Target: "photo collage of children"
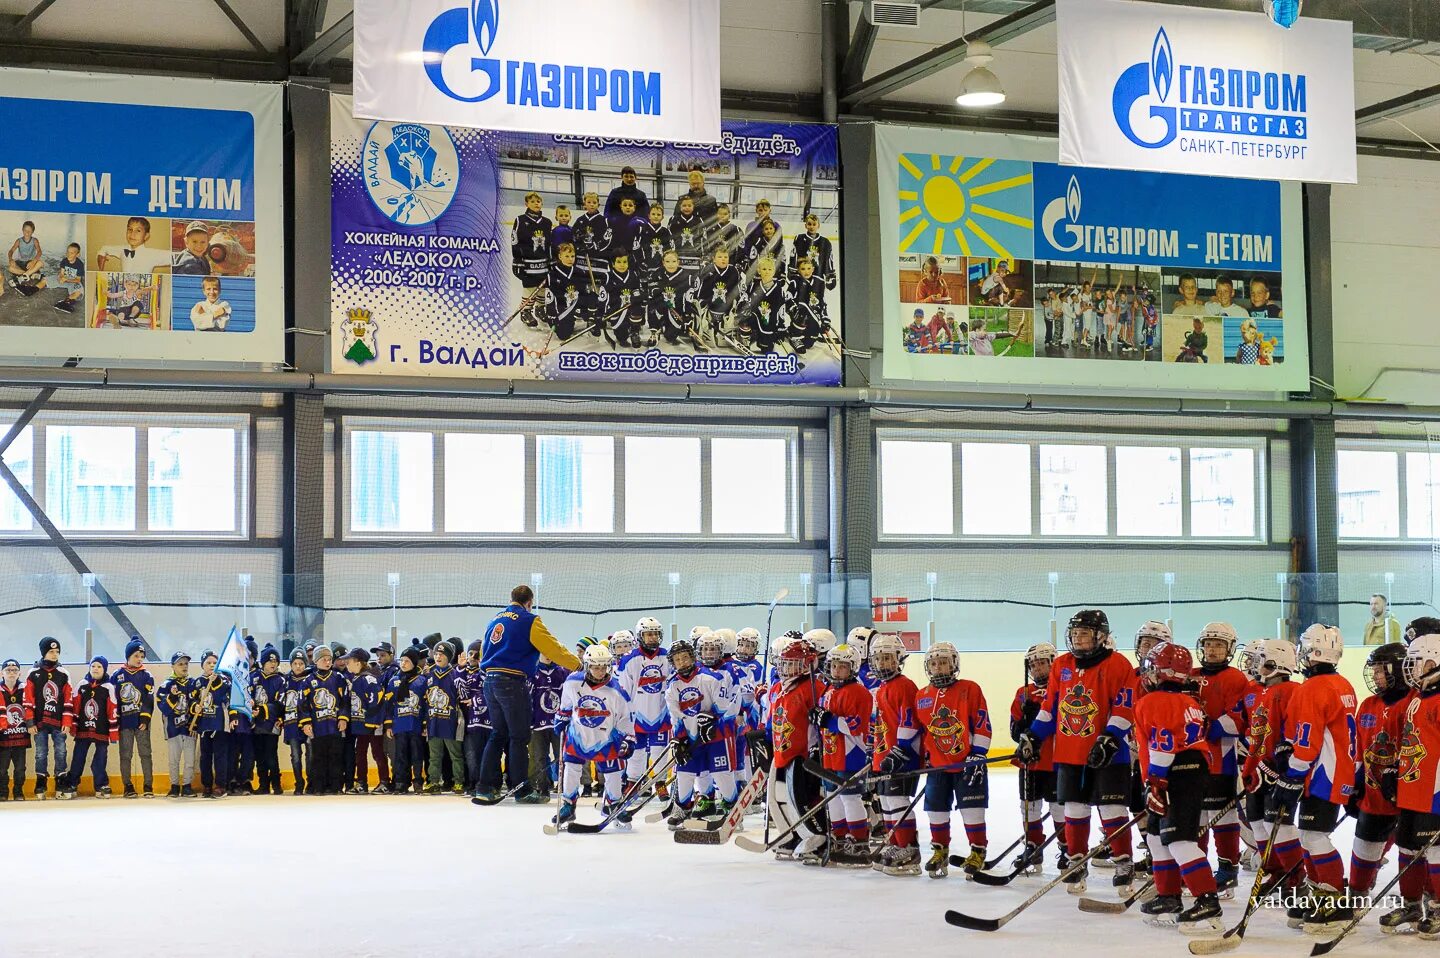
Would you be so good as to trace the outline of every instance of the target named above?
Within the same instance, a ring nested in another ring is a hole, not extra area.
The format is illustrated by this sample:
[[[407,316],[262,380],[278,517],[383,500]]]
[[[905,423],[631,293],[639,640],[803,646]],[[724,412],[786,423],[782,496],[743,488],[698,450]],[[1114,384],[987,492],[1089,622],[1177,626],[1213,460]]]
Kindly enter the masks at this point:
[[[256,252],[255,223],[5,211],[0,213],[0,242],[5,250],[5,275],[0,287],[0,326],[193,332],[253,332],[256,321]]]
[[[1270,365],[1282,363],[1285,357],[1280,273],[1239,273],[1220,270],[1128,265],[1103,265],[904,253],[899,259],[904,349],[911,353],[1007,357],[1037,357],[1126,361]]]

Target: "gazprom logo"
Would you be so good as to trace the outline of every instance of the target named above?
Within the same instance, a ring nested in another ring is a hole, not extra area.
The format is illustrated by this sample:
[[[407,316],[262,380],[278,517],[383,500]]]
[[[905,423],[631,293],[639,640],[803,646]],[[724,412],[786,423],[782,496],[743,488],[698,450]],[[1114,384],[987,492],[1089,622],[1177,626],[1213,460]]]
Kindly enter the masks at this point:
[[[1222,135],[1256,138],[1302,140],[1307,138],[1307,115],[1306,75],[1264,70],[1182,63],[1177,60],[1170,37],[1162,25],[1153,38],[1148,62],[1133,63],[1119,75],[1112,92],[1112,112],[1118,129],[1132,143],[1147,150],[1168,147],[1181,133],[1194,133],[1203,137]],[[1180,149],[1199,149],[1194,138],[1185,138]],[[1213,153],[1216,140],[1207,140],[1204,149]]]
[[[422,42],[422,64],[432,85],[445,96],[464,103],[481,103],[502,94],[508,105],[540,109],[662,115],[662,76],[661,72],[548,62],[491,56],[500,34],[500,0],[470,0],[469,5],[445,10],[430,23]]]
[[[1042,215],[1042,229],[1047,240],[1054,249],[1064,252],[1078,250],[1084,241],[1084,231],[1079,222],[1082,205],[1082,194],[1078,179],[1072,173],[1064,195],[1056,197],[1047,204]],[[1065,237],[1061,238],[1056,232],[1063,227]]]

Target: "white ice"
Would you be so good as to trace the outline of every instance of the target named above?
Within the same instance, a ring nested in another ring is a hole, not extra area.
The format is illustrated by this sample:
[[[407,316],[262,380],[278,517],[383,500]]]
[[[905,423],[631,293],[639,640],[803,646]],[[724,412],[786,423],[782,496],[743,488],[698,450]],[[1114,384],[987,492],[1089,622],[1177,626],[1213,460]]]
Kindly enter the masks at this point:
[[[637,822],[632,833],[545,836],[541,829],[554,807],[476,807],[460,797],[297,797],[88,801],[0,804],[0,825],[11,874],[0,901],[0,956],[426,956],[572,955],[576,958],[837,955],[927,956],[980,954],[988,958],[1105,955],[1110,958],[1187,954],[1181,934],[1144,926],[1136,909],[1119,916],[1079,914],[1075,899],[1059,887],[996,934],[949,927],[941,917],[948,907],[988,917],[1006,913],[1054,875],[1054,854],[1047,854],[1047,877],[1020,879],[1004,889],[975,886],[953,871],[947,879],[891,878],[872,871],[813,868],[727,847],[677,845],[663,825]],[[1257,915],[1238,955],[1305,956],[1314,940],[1285,927],[1283,912]],[[1019,835],[1016,777],[1007,770],[993,775],[989,830],[992,856]],[[1381,936],[1375,914],[1334,954],[1355,956],[1421,953],[1429,943]],[[1239,919],[1253,873],[1244,872],[1237,900],[1226,903],[1227,925]],[[1091,870],[1091,895],[1110,898],[1109,871]],[[599,820],[588,800],[578,811],[582,821]],[[1348,867],[1349,830],[1343,825],[1340,846]],[[751,817],[748,834],[760,835],[761,818]],[[963,833],[957,822],[955,852],[963,852]],[[1393,852],[1379,886],[1394,874]]]

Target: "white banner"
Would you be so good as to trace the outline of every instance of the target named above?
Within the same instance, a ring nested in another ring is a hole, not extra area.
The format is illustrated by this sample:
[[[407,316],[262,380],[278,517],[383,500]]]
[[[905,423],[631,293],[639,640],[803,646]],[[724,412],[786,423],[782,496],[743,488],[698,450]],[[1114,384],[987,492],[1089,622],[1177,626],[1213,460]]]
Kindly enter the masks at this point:
[[[1286,31],[1263,15],[1119,0],[1061,0],[1058,6],[1060,157],[1061,164],[1238,177],[1356,183],[1352,26],[1348,21],[1303,18]]]
[[[719,0],[506,0],[356,0],[354,18],[354,100],[356,117],[489,129],[712,144],[720,142]]]

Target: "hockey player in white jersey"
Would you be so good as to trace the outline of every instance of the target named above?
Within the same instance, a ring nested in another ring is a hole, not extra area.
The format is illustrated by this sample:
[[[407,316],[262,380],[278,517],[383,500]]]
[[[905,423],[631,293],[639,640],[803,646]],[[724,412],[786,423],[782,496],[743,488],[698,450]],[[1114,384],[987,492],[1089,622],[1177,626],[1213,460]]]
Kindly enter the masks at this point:
[[[665,699],[665,687],[674,670],[661,644],[664,632],[659,620],[646,616],[636,623],[639,646],[621,660],[618,668],[620,684],[629,695],[634,723],[635,748],[626,763],[626,778],[633,782],[644,777],[648,769],[658,765],[670,739],[671,722]],[[664,795],[666,786],[660,781],[655,787]]]
[[[675,809],[668,820],[672,829],[677,829],[691,814],[696,802],[696,776],[702,771],[710,772],[719,801],[716,811],[720,817],[726,816],[736,800],[738,788],[735,778],[735,718],[738,711],[738,700],[731,692],[730,683],[715,672],[701,667],[695,647],[687,640],[679,640],[671,648],[669,656],[674,673],[666,684],[665,699],[671,718],[677,767],[675,785]]]
[[[586,649],[580,670],[570,675],[562,687],[560,706],[555,719],[555,727],[563,748],[562,802],[555,821],[560,827],[575,818],[575,802],[580,795],[582,767],[592,761],[604,781],[604,810],[607,816],[622,796],[621,763],[634,752],[634,727],[629,696],[614,675],[614,657],[606,647],[596,644]],[[623,815],[616,824],[628,825]]]
[[[634,633],[629,630],[620,630],[610,635],[608,639],[608,647],[618,663],[622,661],[626,655],[637,647]]]
[[[734,659],[738,646],[738,636],[734,629],[723,628],[709,633],[714,642],[703,642],[699,647],[699,657],[705,667],[729,677],[738,705],[736,716],[736,760],[735,770],[737,781],[742,789],[749,780],[751,772],[747,757],[747,736],[759,727],[753,718],[757,688],[751,672]]]

